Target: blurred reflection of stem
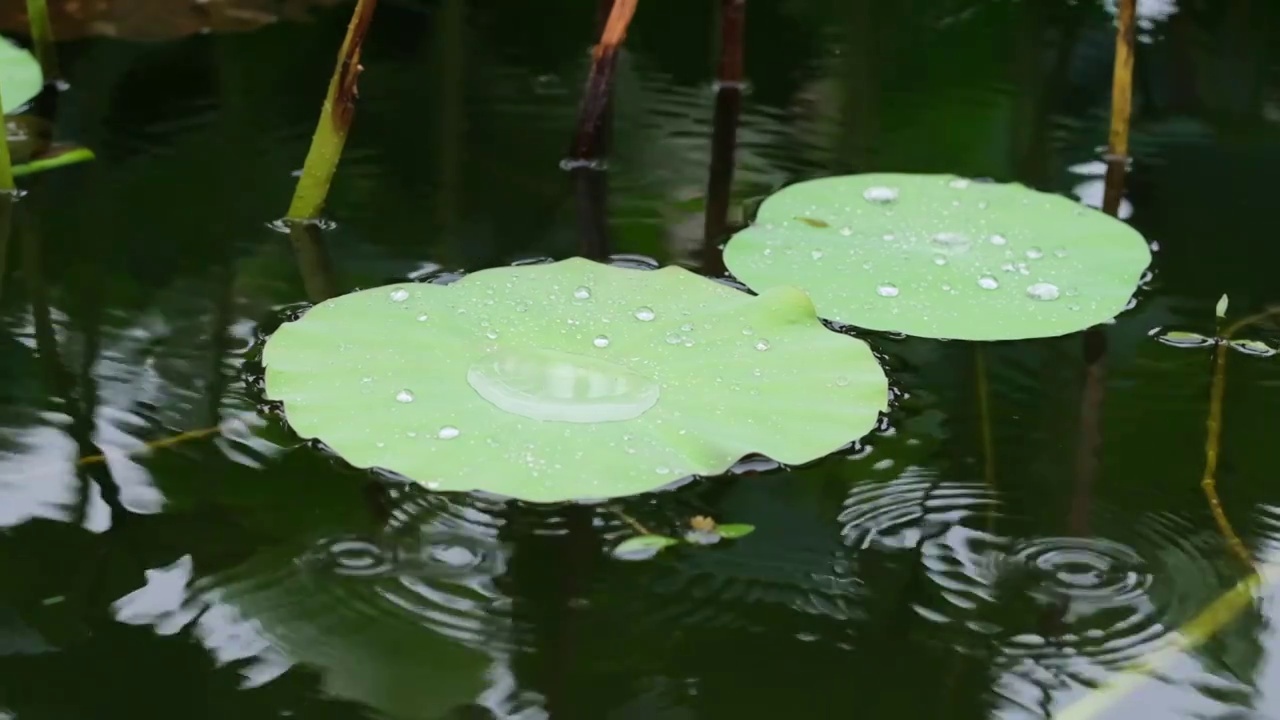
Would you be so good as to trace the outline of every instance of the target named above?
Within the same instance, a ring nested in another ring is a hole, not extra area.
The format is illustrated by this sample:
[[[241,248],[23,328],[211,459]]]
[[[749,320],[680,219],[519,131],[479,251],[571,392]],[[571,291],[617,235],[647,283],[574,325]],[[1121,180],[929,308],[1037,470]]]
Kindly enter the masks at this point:
[[[1112,86],[1111,114],[1103,210],[1113,216],[1117,214],[1123,192],[1124,177],[1129,161],[1129,139],[1131,120],[1135,38],[1136,0],[1119,0],[1119,15]]]
[[[865,171],[871,163],[878,133],[878,90],[875,71],[876,59],[876,42],[873,0],[845,0],[847,35],[844,39],[843,61],[839,70],[843,87],[840,112],[841,124],[834,160],[845,167],[836,167],[838,171]]]
[[[17,201],[12,195],[0,192],[0,301],[3,301],[5,282],[8,270],[9,242],[11,234],[14,205]]]
[[[1055,720],[1086,720],[1099,716],[1179,656],[1192,651],[1204,644],[1244,610],[1255,606],[1257,592],[1280,581],[1280,566],[1265,565],[1257,572],[1252,572],[1185,624],[1166,636],[1169,642],[1159,649],[1145,656],[1084,697],[1053,716]]]
[[[1079,431],[1076,454],[1076,490],[1073,498],[1068,521],[1069,531],[1078,536],[1088,535],[1092,489],[1098,473],[1099,455],[1102,442],[1101,428],[1102,410],[1105,393],[1107,339],[1102,327],[1094,326],[1083,333],[1083,354],[1085,379],[1079,414]]]
[[[719,274],[725,273],[722,255],[718,247],[727,232],[728,214],[732,190],[737,134],[741,111],[744,71],[745,0],[721,0],[720,26],[721,42],[713,125],[711,154],[704,223],[704,239],[702,264],[704,271]]]
[[[46,83],[56,80],[59,75],[59,71],[52,27],[49,16],[46,0],[27,0],[26,5],[31,35],[36,55],[40,62]]]
[[[332,267],[322,235],[323,229],[316,223],[292,223],[289,228],[289,236],[308,299],[313,303],[318,303],[335,296],[339,294]]]
[[[440,114],[436,165],[437,171],[435,219],[442,238],[448,238],[450,230],[455,227],[460,206],[459,192],[466,119],[465,94],[466,0],[446,0],[439,10],[436,45],[439,49]]]
[[[598,43],[594,48],[592,62],[580,107],[576,130],[570,149],[570,158],[577,160],[591,159],[598,157],[601,130],[612,92],[612,84],[618,49],[625,38],[628,27],[635,12],[638,0],[614,0]]]
[[[994,491],[996,484],[996,473],[990,404],[989,396],[990,392],[984,352],[981,345],[975,345],[975,356],[976,378],[980,419],[980,428],[983,457],[983,473],[984,481],[988,488]],[[987,523],[990,532],[994,524],[994,508],[988,512]]]
[[[214,426],[188,431],[175,435],[146,443],[141,449],[125,454],[130,457],[135,457],[156,450],[170,447],[190,441],[205,438],[219,433],[222,428],[221,424]],[[106,463],[106,456],[100,453],[80,457],[76,464],[84,466],[102,463]]]
[[[1206,422],[1205,463],[1201,480],[1201,485],[1213,516],[1227,544],[1235,555],[1250,569],[1253,565],[1253,558],[1234,530],[1223,508],[1217,489],[1216,475],[1221,442],[1221,429],[1226,380],[1225,369],[1230,340],[1242,329],[1263,319],[1280,314],[1280,308],[1272,308],[1235,322],[1219,335],[1215,351],[1214,367],[1210,391],[1209,408]]]
[[[580,253],[585,257],[602,261],[609,255],[611,246],[607,218],[608,180],[607,173],[603,170],[584,167],[579,167],[570,171],[574,187],[579,234]]]
[[[363,68],[360,64],[363,41],[374,12],[377,0],[357,0],[321,110],[316,129],[286,217],[293,220],[313,220],[319,218],[323,207],[353,119],[357,94],[357,79]]]

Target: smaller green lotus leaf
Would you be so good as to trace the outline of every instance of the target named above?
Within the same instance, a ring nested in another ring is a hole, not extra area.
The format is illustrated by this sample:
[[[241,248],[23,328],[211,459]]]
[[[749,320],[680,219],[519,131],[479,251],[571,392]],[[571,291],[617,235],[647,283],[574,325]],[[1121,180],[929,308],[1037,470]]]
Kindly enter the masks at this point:
[[[733,523],[729,524],[721,524],[716,527],[717,532],[723,537],[729,539],[734,539],[743,537],[751,533],[755,530],[755,526],[750,524]]]
[[[575,258],[551,264],[487,269],[448,285],[398,284],[361,291],[321,303],[271,336],[264,351],[266,396],[283,402],[288,423],[303,437],[318,438],[355,467],[381,467],[441,490],[481,490],[532,501],[619,497],[650,491],[685,476],[719,474],[745,455],[758,452],[785,463],[803,463],[827,454],[870,430],[887,402],[887,379],[869,347],[860,340],[825,330],[803,292],[780,287],[756,298],[675,266],[653,271],[619,268]]]
[[[3,101],[2,113],[9,113],[31,100],[39,93],[43,85],[43,74],[39,63],[32,54],[4,38],[0,38],[0,97]]]
[[[1210,347],[1218,342],[1213,338],[1198,333],[1187,331],[1172,331],[1162,332],[1158,329],[1153,333],[1159,342],[1174,347],[1186,348],[1201,347]]]
[[[659,552],[667,547],[680,543],[675,539],[670,537],[658,535],[642,535],[629,538],[615,546],[612,553],[616,558],[627,560],[646,560],[652,558]]]
[[[917,336],[974,340],[1005,340],[1055,336],[1078,331],[1113,318],[1125,308],[1151,260],[1150,249],[1141,235],[1124,223],[1064,197],[1038,192],[1017,184],[976,182],[950,175],[864,174],[806,181],[784,188],[763,203],[754,224],[733,236],[723,255],[728,270],[756,291],[790,285],[807,291],[822,317],[877,330],[897,331]]]

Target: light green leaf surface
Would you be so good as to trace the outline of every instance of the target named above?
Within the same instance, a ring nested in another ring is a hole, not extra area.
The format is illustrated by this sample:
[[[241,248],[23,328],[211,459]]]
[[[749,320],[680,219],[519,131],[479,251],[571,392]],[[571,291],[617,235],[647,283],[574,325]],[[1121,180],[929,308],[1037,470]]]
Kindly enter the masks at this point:
[[[887,403],[887,379],[865,342],[824,329],[803,292],[780,287],[756,298],[677,267],[648,271],[617,268],[577,258],[546,265],[496,268],[475,273],[451,285],[397,284],[353,293],[315,306],[300,320],[283,325],[266,343],[266,395],[283,402],[288,423],[303,437],[320,439],[355,467],[381,467],[440,490],[479,490],[540,502],[625,496],[649,491],[686,476],[720,474],[745,454],[758,452],[785,463],[803,463],[825,455],[868,432]]]
[[[613,549],[612,554],[619,559],[630,560],[644,560],[649,559],[665,548],[680,542],[672,537],[656,535],[642,535],[629,538],[620,543]]]
[[[926,337],[978,340],[1004,340],[1064,335],[1108,320],[1124,310],[1152,257],[1145,239],[1128,225],[1064,197],[1041,193],[1016,184],[979,183],[949,175],[865,174],[812,180],[787,187],[764,202],[754,224],[735,235],[725,248],[725,265],[737,277],[757,292],[780,286],[800,287],[811,295],[821,317],[869,328]]]
[[[10,113],[36,96],[43,86],[43,75],[39,63],[33,55],[5,38],[0,38],[0,97],[3,101],[3,113]]]
[[[717,526],[716,531],[723,537],[729,539],[736,539],[747,535],[751,533],[755,530],[755,526],[750,524],[735,523],[731,524],[722,524]]]

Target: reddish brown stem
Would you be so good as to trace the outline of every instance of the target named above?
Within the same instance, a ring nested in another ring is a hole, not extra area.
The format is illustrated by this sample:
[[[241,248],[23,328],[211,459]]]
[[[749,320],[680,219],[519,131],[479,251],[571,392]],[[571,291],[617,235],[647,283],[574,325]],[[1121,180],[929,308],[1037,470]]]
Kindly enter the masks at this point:
[[[570,153],[572,159],[588,159],[599,156],[599,131],[609,103],[617,50],[625,38],[627,30],[635,12],[638,0],[614,0],[598,44],[594,47],[592,63],[585,87],[576,130]]]
[[[713,272],[724,272],[723,261],[717,246],[727,230],[736,148],[736,135],[740,118],[744,71],[745,0],[721,0],[721,48],[715,109],[713,119],[712,151],[707,193],[706,215],[704,221],[704,268]]]

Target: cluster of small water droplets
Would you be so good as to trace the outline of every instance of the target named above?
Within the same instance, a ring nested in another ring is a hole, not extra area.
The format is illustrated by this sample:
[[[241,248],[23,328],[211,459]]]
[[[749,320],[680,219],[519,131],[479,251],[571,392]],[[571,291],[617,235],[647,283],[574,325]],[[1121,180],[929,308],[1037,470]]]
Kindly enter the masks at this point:
[[[880,204],[886,204],[894,202],[899,198],[899,189],[885,186],[873,186],[863,191],[863,198],[869,202]]]

